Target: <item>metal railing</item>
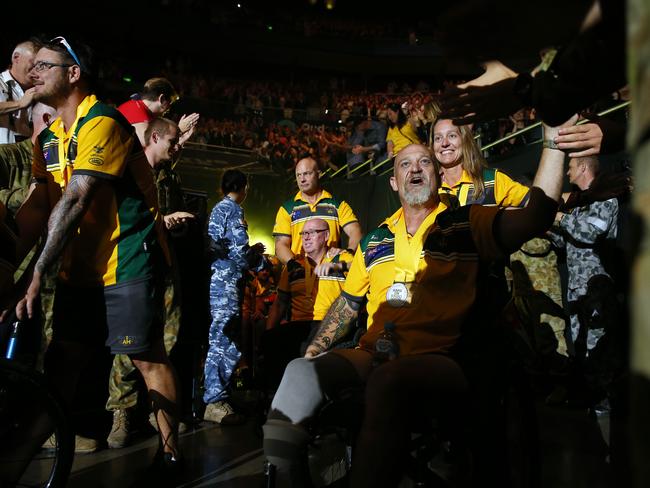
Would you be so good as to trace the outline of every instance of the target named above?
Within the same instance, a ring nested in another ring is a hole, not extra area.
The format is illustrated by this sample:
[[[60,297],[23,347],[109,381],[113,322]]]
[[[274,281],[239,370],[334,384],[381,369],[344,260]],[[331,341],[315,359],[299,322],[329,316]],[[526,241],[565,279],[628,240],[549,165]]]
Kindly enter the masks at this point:
[[[519,136],[541,126],[543,122],[537,122],[519,130],[509,134],[492,142],[480,147],[480,151],[486,151],[496,146]],[[603,116],[625,108],[629,106],[631,102],[627,101],[616,105],[598,113],[597,116]],[[351,169],[349,175],[372,163],[372,160],[368,160],[363,163]],[[388,158],[376,164],[372,169],[373,170],[383,166],[392,160],[392,158]],[[328,176],[332,178],[343,171],[347,169],[348,165],[346,164]],[[382,176],[391,172],[394,169],[391,167],[386,170],[377,176]],[[583,119],[576,125],[580,125],[589,122],[588,119]],[[542,142],[542,138],[537,140],[530,143],[531,144],[538,144]],[[474,139],[479,139],[481,135],[476,135]],[[325,172],[322,176],[326,174]]]

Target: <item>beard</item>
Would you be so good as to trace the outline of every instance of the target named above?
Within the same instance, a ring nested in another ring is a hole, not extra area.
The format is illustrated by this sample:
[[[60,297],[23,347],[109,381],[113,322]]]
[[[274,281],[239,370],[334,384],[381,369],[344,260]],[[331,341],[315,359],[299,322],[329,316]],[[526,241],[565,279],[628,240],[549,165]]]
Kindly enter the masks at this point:
[[[429,201],[433,194],[432,188],[425,183],[423,186],[410,190],[407,189],[406,184],[404,187],[404,199],[407,204],[412,206],[421,205]]]
[[[46,88],[42,85],[40,85],[33,98],[34,103],[39,102],[56,108],[57,101],[61,98],[66,98],[70,91],[69,86],[65,83],[63,79],[57,79]]]
[[[36,92],[33,97],[33,103],[42,103],[46,105],[51,106],[52,104],[52,95],[46,92]]]

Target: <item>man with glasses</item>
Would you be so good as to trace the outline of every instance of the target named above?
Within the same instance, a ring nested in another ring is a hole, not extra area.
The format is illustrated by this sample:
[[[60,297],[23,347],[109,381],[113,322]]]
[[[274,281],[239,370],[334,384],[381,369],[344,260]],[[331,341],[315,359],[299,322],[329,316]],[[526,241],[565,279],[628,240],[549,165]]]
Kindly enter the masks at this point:
[[[353,254],[362,236],[361,228],[358,221],[351,208],[345,201],[340,201],[334,197],[320,185],[318,164],[312,157],[306,157],[298,162],[295,169],[296,179],[299,190],[293,199],[285,202],[281,205],[277,213],[273,234],[275,238],[275,254],[283,264],[287,264],[291,272],[297,264],[295,258],[302,250],[302,238],[301,233],[306,222],[315,218],[322,219],[326,224],[329,230],[327,245],[331,247],[340,247],[341,228],[348,237],[347,249]]]
[[[301,232],[303,253],[295,258],[298,266],[291,271],[287,265],[283,269],[278,286],[278,296],[272,307],[267,320],[267,330],[261,339],[269,387],[274,390],[278,386],[285,368],[288,362],[304,354],[308,338],[322,320],[332,303],[338,298],[344,283],[353,255],[346,251],[337,254],[328,248],[330,232],[327,222],[319,217],[306,221]],[[291,311],[290,323],[281,325],[281,321],[290,306]]]
[[[173,371],[163,347],[159,277],[169,260],[162,220],[158,211],[151,169],[131,126],[117,110],[98,101],[93,92],[92,51],[83,44],[71,45],[65,38],[55,38],[38,50],[30,76],[34,85],[34,98],[55,108],[59,116],[39,137],[34,149],[33,176],[36,183],[23,208],[28,214],[20,238],[35,239],[47,224],[47,237],[25,295],[15,308],[19,319],[34,316],[43,276],[62,253],[62,262],[54,305],[53,338],[46,356],[45,372],[67,401],[72,402],[80,373],[94,352],[106,344],[113,353],[128,354],[142,375],[150,393],[162,440],[157,458],[163,468],[178,468],[177,431],[177,388]]]
[[[20,43],[13,50],[10,67],[0,74],[0,144],[13,143],[19,142],[30,137],[32,133],[30,125],[31,119],[31,112],[29,108],[32,102],[31,93],[32,82],[29,76],[30,69],[32,68],[34,57],[41,45],[34,38]]]

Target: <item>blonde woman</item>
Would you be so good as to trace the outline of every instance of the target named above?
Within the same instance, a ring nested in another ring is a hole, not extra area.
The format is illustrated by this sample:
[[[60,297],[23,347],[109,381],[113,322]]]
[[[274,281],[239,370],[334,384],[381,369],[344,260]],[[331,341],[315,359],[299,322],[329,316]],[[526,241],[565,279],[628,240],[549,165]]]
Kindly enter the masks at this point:
[[[467,126],[455,126],[450,119],[439,119],[433,124],[432,138],[434,156],[439,164],[442,178],[442,183],[439,193],[448,197],[441,199],[450,206],[463,206],[475,203],[485,205],[496,205],[502,207],[524,207],[528,199],[529,188],[516,182],[498,169],[488,168],[479,148],[474,139],[471,129]]]

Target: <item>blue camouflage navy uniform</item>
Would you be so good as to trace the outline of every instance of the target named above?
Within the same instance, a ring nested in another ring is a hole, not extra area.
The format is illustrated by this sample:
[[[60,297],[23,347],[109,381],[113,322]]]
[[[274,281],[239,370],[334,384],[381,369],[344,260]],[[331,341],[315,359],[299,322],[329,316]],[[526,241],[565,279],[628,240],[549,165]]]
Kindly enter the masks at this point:
[[[225,399],[230,380],[242,354],[234,341],[240,332],[241,313],[244,274],[248,267],[246,256],[249,246],[247,228],[242,207],[228,197],[224,197],[212,210],[208,224],[208,236],[223,249],[222,255],[211,263],[210,306],[212,321],[209,333],[209,348],[205,364],[204,401],[207,405]]]
[[[615,239],[617,235],[618,201],[614,198],[600,202],[594,202],[589,205],[572,209],[569,213],[563,215],[559,223],[555,225],[549,233],[550,238],[557,247],[565,247],[567,255],[566,259],[568,272],[567,300],[570,304],[577,303],[580,298],[586,296],[588,292],[588,284],[591,278],[598,275],[609,276],[602,263],[595,245],[602,239]],[[587,350],[591,351],[605,333],[604,329],[595,329],[590,328],[587,332]],[[577,312],[573,309],[570,315],[572,339],[575,343],[580,332],[581,326]]]

